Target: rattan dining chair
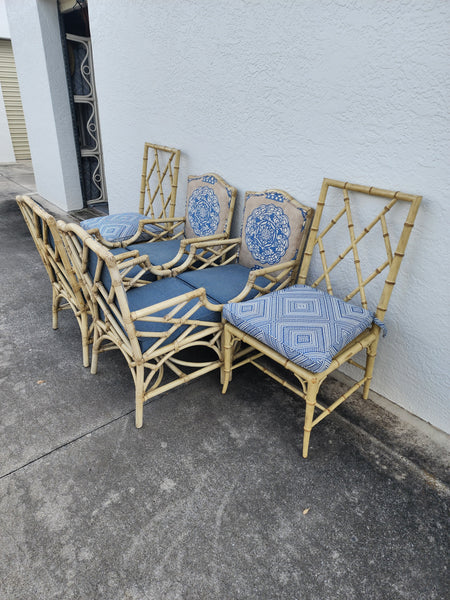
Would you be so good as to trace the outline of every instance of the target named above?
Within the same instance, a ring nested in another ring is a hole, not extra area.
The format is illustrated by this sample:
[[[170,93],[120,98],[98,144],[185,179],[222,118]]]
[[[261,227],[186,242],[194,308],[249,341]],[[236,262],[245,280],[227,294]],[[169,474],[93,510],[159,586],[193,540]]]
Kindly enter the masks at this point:
[[[58,315],[61,310],[71,309],[75,316],[81,332],[83,361],[84,366],[89,366],[89,346],[92,340],[92,324],[89,319],[90,311],[87,303],[61,240],[55,218],[45,210],[35,201],[27,196],[17,196],[16,200],[25,221],[27,225],[51,282],[52,290],[52,329],[58,329]]]
[[[81,221],[80,226],[87,230],[96,229],[97,238],[108,247],[122,247],[124,242],[132,243],[139,240],[143,241],[165,239],[179,221],[174,216],[175,212],[180,156],[180,150],[152,143],[144,143],[144,150],[138,212],[127,212],[95,217]]]
[[[143,406],[146,401],[155,396],[220,367],[221,361],[220,337],[222,329],[221,316],[221,306],[208,298],[204,289],[195,289],[178,279],[168,277],[155,281],[143,283],[142,275],[150,268],[148,257],[132,251],[115,255],[76,224],[57,221],[67,251],[85,293],[91,299],[94,330],[94,338],[92,346],[91,373],[97,373],[98,356],[103,350],[118,349],[122,353],[132,374],[135,387],[135,424],[139,429],[143,423]]]
[[[383,321],[422,197],[328,179],[324,179],[297,285],[239,304],[226,304],[222,312],[225,322],[223,336],[224,362],[221,373],[224,394],[229,384],[233,369],[251,363],[306,401],[303,444],[303,457],[307,458],[311,429],[362,386],[362,398],[368,398],[380,334],[384,328]],[[346,362],[363,370],[363,376],[328,407],[316,401],[320,386],[326,378]],[[292,382],[268,365],[266,356],[295,375]],[[337,213],[318,231],[324,210],[330,214]],[[356,355],[362,351],[366,355],[362,365]]]

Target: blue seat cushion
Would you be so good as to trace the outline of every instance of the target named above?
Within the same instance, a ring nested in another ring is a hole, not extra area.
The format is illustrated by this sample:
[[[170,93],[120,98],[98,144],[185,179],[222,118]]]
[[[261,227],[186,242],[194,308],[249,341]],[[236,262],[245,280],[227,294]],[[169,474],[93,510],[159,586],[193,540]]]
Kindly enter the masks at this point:
[[[315,373],[322,372],[329,367],[334,356],[374,322],[385,330],[384,325],[374,317],[374,313],[330,295],[320,290],[304,285],[296,285],[265,295],[243,303],[231,303],[224,306],[223,315],[226,320],[241,330],[267,345],[298,365]]]
[[[125,212],[127,213],[113,214],[88,219],[80,222],[80,226],[85,230],[89,230],[94,228],[98,228],[100,233],[104,239],[110,242],[121,242],[130,238],[135,235],[138,230],[139,222],[146,217],[140,213],[132,212]],[[161,231],[154,225],[149,224],[144,227],[149,231]],[[148,240],[150,236],[143,232],[138,240],[144,241]]]
[[[156,266],[162,265],[173,259],[176,255],[180,246],[180,242],[179,238],[174,240],[161,241],[131,244],[127,246],[127,250],[138,250],[141,255],[148,255],[151,263]]]
[[[245,286],[250,272],[249,268],[239,264],[232,264],[214,267],[210,267],[202,270],[185,271],[176,277],[195,288],[204,287],[209,297],[213,298],[218,303],[223,304],[228,302],[240,293]],[[257,277],[256,284],[262,286],[266,285],[270,282],[264,277]],[[252,298],[258,293],[257,290],[252,290],[247,298]]]
[[[192,287],[185,283],[175,278],[168,278],[150,283],[144,286],[131,289],[127,293],[129,307],[131,312],[141,309],[192,291]],[[170,323],[155,323],[144,321],[135,321],[135,327],[137,331],[155,332],[168,331],[173,325]],[[192,315],[192,319],[213,322],[220,322],[221,318],[221,311],[214,311],[202,306]],[[155,343],[156,338],[139,337],[139,342],[143,353]],[[164,344],[172,343],[185,330],[187,326],[181,326],[170,336],[165,340]],[[175,316],[180,317],[196,304],[197,300],[196,298],[184,306]],[[162,316],[174,309],[172,307],[155,313],[155,316]],[[211,298],[208,298],[211,303],[216,304]]]

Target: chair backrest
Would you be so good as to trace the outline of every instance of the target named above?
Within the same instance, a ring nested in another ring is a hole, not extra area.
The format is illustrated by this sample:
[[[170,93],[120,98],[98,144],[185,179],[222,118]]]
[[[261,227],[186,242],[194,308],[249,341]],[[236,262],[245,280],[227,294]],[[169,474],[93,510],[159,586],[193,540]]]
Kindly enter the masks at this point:
[[[300,262],[303,253],[314,212],[312,208],[301,204],[286,192],[276,189],[270,189],[262,192],[246,192],[241,235],[242,240],[239,252],[238,262],[244,266],[251,268],[266,267],[293,260]],[[296,277],[298,268],[293,272]]]
[[[180,150],[175,149],[151,143],[145,143],[144,150],[141,184],[139,207],[139,212],[149,218],[163,218],[167,217],[172,218],[175,212],[176,196],[177,191],[180,155]]]
[[[360,303],[363,308],[375,310],[375,306],[370,306],[365,287],[387,269],[386,280],[379,279],[380,285],[372,285],[381,289],[376,308],[376,318],[383,320],[422,197],[344,182],[324,178],[317,207],[299,276],[298,283],[303,284],[307,283],[313,287],[323,286],[329,294],[335,294],[346,301],[350,300],[354,303],[358,293]],[[327,216],[328,224],[319,229],[321,218],[326,208],[330,209]],[[308,271],[314,272],[315,280],[306,282]],[[311,263],[315,249],[315,262]]]
[[[80,287],[58,231],[55,218],[41,207],[37,202],[27,196],[17,196],[16,201],[21,211],[52,284],[58,284],[62,294],[75,311],[83,309],[85,302]]]
[[[188,238],[203,237],[218,234],[224,234],[228,237],[230,232],[236,197],[237,190],[224,181],[219,175],[211,173],[200,176],[189,176],[188,180],[184,236]]]

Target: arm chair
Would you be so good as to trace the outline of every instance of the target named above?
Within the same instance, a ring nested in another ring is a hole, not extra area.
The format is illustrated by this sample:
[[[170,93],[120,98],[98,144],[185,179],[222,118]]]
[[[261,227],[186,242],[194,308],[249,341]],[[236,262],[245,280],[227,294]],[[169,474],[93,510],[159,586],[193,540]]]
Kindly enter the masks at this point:
[[[147,254],[152,265],[164,270],[172,269],[183,264],[192,244],[206,244],[210,245],[217,240],[229,238],[236,196],[236,189],[223,180],[219,175],[211,173],[200,176],[189,176],[185,216],[173,220],[173,227],[168,228],[166,239],[162,240],[153,239],[145,243],[132,244],[128,242],[124,244],[127,250],[137,250],[142,254]],[[146,227],[147,220],[141,221],[141,227]],[[156,278],[149,272],[146,276],[150,279]],[[207,253],[203,250],[202,255]]]
[[[16,200],[22,214],[37,248],[50,280],[52,288],[52,324],[54,330],[58,328],[58,312],[65,309],[72,309],[80,329],[82,340],[83,366],[89,366],[89,345],[92,340],[92,326],[89,322],[89,307],[83,294],[64,247],[57,228],[55,218],[47,212],[38,204],[28,196],[17,196]]]
[[[296,277],[310,227],[314,210],[299,203],[287,193],[280,190],[271,189],[263,192],[247,192],[245,196],[241,237],[221,241],[192,243],[184,263],[173,269],[173,273],[177,278],[195,288],[204,287],[208,296],[223,304],[231,301],[238,302],[288,286]]]
[[[139,206],[138,212],[128,212],[96,217],[84,220],[80,224],[83,229],[94,230],[99,240],[108,247],[120,247],[125,240],[129,242],[164,239],[169,231],[180,221],[174,217],[175,210],[180,156],[179,150],[155,144],[145,143],[144,150]],[[145,225],[141,220],[146,219]]]
[[[94,338],[92,349],[91,373],[97,373],[98,353],[111,349],[120,349],[131,371],[135,386],[135,424],[139,429],[143,423],[143,408],[144,402],[157,395],[220,367],[222,357],[220,348],[221,326],[221,306],[208,298],[204,289],[196,289],[175,278],[166,278],[142,284],[142,273],[151,267],[148,257],[135,251],[121,253],[116,256],[76,224],[59,221],[58,225],[69,256],[85,292],[91,298],[94,327]]]
[[[307,457],[311,429],[359,388],[363,387],[362,396],[368,398],[379,338],[391,294],[422,197],[332,180],[324,179],[297,285],[239,304],[228,304],[223,308],[224,326],[223,341],[224,363],[221,374],[224,394],[231,379],[232,370],[247,363],[255,365],[306,401],[303,444],[303,457]],[[362,378],[329,406],[323,406],[317,400],[318,391],[324,379],[345,363],[349,363],[363,370]],[[293,384],[267,366],[266,356],[294,374]],[[319,231],[319,226],[324,208],[338,211],[330,222]],[[365,357],[364,365],[357,362],[354,357],[363,350]],[[310,284],[305,284],[311,262]]]

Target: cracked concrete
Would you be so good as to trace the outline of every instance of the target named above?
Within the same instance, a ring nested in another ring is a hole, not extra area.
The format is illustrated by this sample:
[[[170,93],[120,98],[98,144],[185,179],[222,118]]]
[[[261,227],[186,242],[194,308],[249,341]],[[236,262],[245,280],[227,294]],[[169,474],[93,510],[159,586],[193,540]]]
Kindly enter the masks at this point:
[[[145,406],[144,428],[134,429],[133,383],[127,367],[119,352],[101,355],[97,376],[82,367],[79,331],[71,312],[61,313],[59,330],[51,330],[51,291],[47,276],[14,200],[16,193],[35,193],[30,163],[12,165],[0,165],[1,322],[0,375],[0,600],[123,598],[141,600],[191,599],[386,600],[445,600],[448,596],[448,437],[375,395],[365,404],[357,398],[348,401],[313,431],[309,459],[301,459],[303,403],[249,366],[235,373],[227,395],[221,395],[217,372],[160,396]],[[340,391],[340,379],[326,384],[320,393],[324,402]]]

